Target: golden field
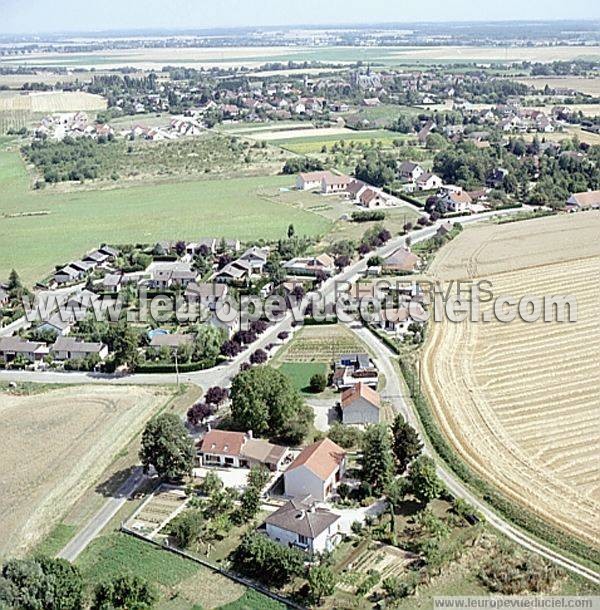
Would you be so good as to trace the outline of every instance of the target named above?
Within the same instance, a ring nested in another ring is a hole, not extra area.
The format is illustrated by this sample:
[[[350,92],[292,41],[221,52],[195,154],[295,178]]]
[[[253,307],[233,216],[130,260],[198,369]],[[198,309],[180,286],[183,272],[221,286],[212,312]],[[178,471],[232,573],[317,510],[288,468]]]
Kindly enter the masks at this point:
[[[551,524],[592,545],[600,547],[600,378],[598,374],[600,347],[600,212],[590,212],[468,229],[441,251],[430,270],[435,278],[443,282],[461,279],[485,279],[492,283],[494,296],[573,295],[577,300],[577,322],[527,322],[453,323],[446,320],[433,324],[423,355],[423,383],[442,431],[468,465],[505,494]]]

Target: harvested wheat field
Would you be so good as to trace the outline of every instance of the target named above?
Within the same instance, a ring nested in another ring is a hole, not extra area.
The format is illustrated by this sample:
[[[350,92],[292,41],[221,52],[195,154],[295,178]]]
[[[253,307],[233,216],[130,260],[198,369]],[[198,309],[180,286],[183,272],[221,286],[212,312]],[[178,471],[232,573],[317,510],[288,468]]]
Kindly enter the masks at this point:
[[[0,557],[22,554],[55,525],[58,520],[99,477],[116,456],[143,427],[147,419],[163,405],[171,395],[171,391],[161,387],[115,386],[95,386],[91,387],[66,387],[28,396],[0,393],[0,445],[2,449],[2,459],[0,467],[0,516]]]
[[[442,282],[454,279],[480,278],[492,281],[494,296],[573,295],[577,298],[577,322],[527,322],[453,323],[446,320],[434,324],[424,351],[423,384],[443,432],[469,466],[518,503],[522,504],[548,522],[594,546],[600,546],[600,377],[598,373],[600,346],[600,212],[590,212],[466,229],[460,236],[440,251],[430,271]]]
[[[82,92],[72,92],[52,91],[50,92],[37,92],[24,94],[15,92],[8,92],[0,95],[0,111],[9,111],[22,110],[42,113],[104,110],[107,106],[107,100],[99,95]]]

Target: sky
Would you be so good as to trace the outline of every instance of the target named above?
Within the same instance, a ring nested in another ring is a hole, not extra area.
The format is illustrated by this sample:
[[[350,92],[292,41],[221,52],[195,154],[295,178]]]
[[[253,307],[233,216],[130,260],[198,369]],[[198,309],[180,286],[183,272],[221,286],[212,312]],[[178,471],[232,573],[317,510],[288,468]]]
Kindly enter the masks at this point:
[[[600,19],[600,3],[596,0],[468,0],[429,0],[425,3],[402,0],[102,0],[0,0],[0,33],[8,34],[23,33],[147,29],[171,29],[282,25],[444,21],[592,19]]]

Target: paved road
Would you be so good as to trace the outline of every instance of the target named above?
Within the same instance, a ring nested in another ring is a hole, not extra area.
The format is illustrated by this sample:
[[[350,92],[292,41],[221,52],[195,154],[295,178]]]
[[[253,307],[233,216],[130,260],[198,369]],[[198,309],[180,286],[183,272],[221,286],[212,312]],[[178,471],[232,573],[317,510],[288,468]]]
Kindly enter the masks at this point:
[[[99,534],[136,490],[147,478],[143,473],[141,467],[136,467],[128,478],[119,489],[115,496],[108,499],[104,505],[80,532],[59,552],[58,557],[66,559],[73,562],[95,537]]]

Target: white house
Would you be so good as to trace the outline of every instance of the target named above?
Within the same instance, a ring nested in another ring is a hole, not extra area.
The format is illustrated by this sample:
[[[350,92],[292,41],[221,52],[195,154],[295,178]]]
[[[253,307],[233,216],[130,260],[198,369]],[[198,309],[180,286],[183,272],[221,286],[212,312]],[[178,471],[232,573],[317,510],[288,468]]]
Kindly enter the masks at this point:
[[[284,491],[286,496],[295,497],[303,497],[310,494],[315,499],[323,501],[331,495],[344,474],[346,465],[346,452],[327,437],[310,445],[303,450],[284,473]]]
[[[319,188],[321,187],[321,182],[327,171],[314,171],[310,172],[299,173],[296,179],[296,186],[297,190],[309,190]]]
[[[407,161],[403,161],[398,168],[399,174],[401,178],[408,181],[415,182],[424,172],[423,168],[418,164],[413,162]]]
[[[192,282],[188,285],[185,291],[184,295],[187,301],[197,303],[202,307],[214,311],[217,301],[225,298],[228,292],[228,286],[222,283],[199,282],[201,283]]]
[[[345,193],[349,184],[353,182],[353,179],[346,175],[337,175],[327,170],[322,178],[321,183],[321,194],[334,194]]]
[[[318,554],[331,551],[341,538],[340,529],[340,516],[322,507],[317,507],[313,499],[309,496],[302,498],[294,498],[277,510],[269,515],[265,520],[266,533],[269,538],[283,545],[296,547],[311,554]]]
[[[344,391],[341,396],[340,406],[342,414],[342,423],[347,424],[355,424],[362,425],[379,423],[381,420],[381,401],[379,393],[374,390],[364,383],[359,383]]]
[[[419,190],[431,190],[440,188],[442,185],[442,179],[436,175],[430,172],[424,172],[416,181],[416,185]]]

